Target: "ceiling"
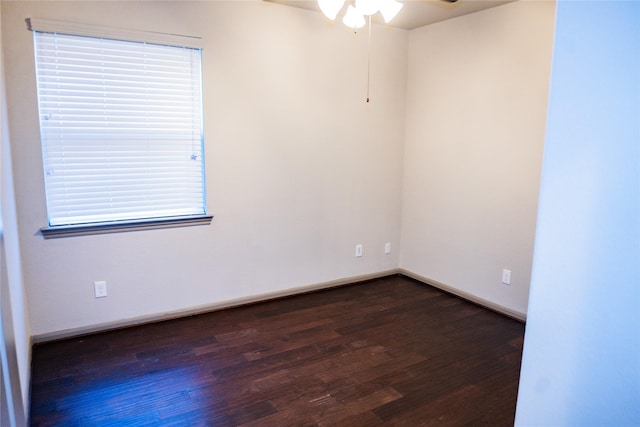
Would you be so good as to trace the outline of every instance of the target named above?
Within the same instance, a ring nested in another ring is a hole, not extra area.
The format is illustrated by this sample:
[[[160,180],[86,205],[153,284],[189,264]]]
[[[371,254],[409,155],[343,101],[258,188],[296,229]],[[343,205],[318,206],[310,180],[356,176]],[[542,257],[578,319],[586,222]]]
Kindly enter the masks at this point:
[[[399,13],[388,25],[406,29],[412,29],[490,8],[514,1],[516,0],[459,0],[453,3],[443,0],[399,0],[405,5]],[[317,11],[321,13],[316,0],[264,0],[272,2],[305,9]],[[378,13],[374,17],[374,22],[384,23]],[[345,12],[341,12],[337,19],[341,19]]]

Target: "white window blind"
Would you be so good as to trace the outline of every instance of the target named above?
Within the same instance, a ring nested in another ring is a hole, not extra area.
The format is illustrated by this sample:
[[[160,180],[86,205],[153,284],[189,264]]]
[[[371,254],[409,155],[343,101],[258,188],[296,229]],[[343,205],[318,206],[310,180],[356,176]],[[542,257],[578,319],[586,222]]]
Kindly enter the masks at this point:
[[[201,93],[201,49],[37,31],[34,32],[40,121],[49,226],[99,223],[205,214],[204,168]]]

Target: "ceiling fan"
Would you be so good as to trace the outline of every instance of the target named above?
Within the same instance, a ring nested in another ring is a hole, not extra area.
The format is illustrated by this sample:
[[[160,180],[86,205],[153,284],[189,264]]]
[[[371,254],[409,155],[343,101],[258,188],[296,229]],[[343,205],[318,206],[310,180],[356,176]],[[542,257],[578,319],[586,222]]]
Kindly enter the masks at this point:
[[[374,15],[372,21],[378,24],[385,24],[392,27],[410,30],[449,19],[505,4],[515,0],[399,0],[404,6],[398,15],[389,23],[386,24],[381,14],[377,13]],[[317,0],[262,0],[268,3],[276,3],[293,7],[316,11],[321,13]],[[346,0],[345,4],[353,5],[355,0]],[[340,16],[348,7],[343,7]]]
[[[355,30],[364,26],[366,22],[365,17],[371,20],[371,16],[380,11],[385,23],[389,23],[400,11],[407,2],[403,3],[396,0],[354,0],[350,1],[344,0],[317,0],[317,5],[327,18],[333,21],[346,4],[346,12],[342,20],[346,26]],[[437,3],[442,2],[449,4],[457,3],[460,0],[441,0],[435,1],[431,0],[429,3]]]

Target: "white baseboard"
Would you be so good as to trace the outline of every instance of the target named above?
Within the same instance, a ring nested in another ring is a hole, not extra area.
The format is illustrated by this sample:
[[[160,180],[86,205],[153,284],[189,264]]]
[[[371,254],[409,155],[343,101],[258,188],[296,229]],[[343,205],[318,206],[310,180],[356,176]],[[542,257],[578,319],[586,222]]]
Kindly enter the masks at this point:
[[[289,296],[342,286],[393,275],[400,274],[459,297],[511,318],[524,322],[527,314],[510,309],[447,285],[404,269],[399,268],[379,272],[355,276],[309,285],[290,288],[282,290],[197,306],[184,309],[109,322],[35,335],[30,338],[34,344],[57,340],[138,325],[188,316],[281,298]]]
[[[40,343],[111,330],[148,323],[195,315],[260,302],[276,299],[284,297],[347,285],[397,274],[399,273],[398,268],[379,272],[349,277],[310,285],[295,287],[277,291],[254,295],[208,304],[167,312],[124,319],[116,321],[97,324],[36,335],[32,336],[32,343]]]
[[[524,322],[526,321],[526,314],[500,305],[493,302],[463,291],[435,280],[431,279],[425,277],[407,270],[399,268],[398,273],[439,289],[496,312],[519,321]]]

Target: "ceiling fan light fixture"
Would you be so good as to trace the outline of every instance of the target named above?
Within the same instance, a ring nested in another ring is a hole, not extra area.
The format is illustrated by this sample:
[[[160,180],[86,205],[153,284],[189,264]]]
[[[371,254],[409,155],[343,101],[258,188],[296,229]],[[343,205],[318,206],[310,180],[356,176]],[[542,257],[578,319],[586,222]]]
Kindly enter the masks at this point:
[[[380,3],[380,11],[385,21],[385,23],[389,23],[399,12],[403,8],[403,4],[395,0],[382,0]]]
[[[338,13],[342,8],[344,4],[345,0],[318,0],[318,4],[321,10],[327,18],[331,20],[335,20]]]
[[[360,28],[364,26],[366,22],[364,17],[362,13],[352,6],[350,4],[343,19],[343,22],[346,26],[355,30]]]
[[[363,15],[369,16],[374,14],[380,10],[380,0],[355,0],[355,6],[358,11]]]

